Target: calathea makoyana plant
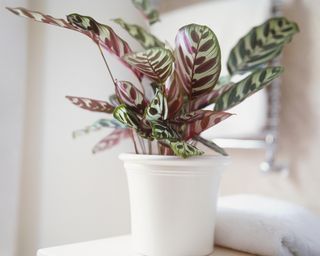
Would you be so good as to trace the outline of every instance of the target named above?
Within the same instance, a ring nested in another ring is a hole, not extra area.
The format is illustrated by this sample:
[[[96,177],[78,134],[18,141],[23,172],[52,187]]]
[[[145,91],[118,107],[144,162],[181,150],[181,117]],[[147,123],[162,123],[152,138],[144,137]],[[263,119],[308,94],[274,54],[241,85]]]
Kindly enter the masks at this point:
[[[152,154],[152,144],[158,145],[157,154],[176,155],[184,158],[204,154],[195,145],[201,143],[219,153],[225,155],[225,151],[216,144],[201,137],[202,132],[231,116],[227,111],[238,104],[251,95],[268,85],[284,71],[282,66],[272,66],[272,60],[280,54],[284,47],[298,30],[297,24],[282,17],[271,18],[259,26],[253,28],[241,38],[231,51],[227,63],[229,75],[225,77],[220,77],[221,64],[221,53],[219,43],[213,31],[205,25],[191,24],[182,27],[177,33],[174,49],[138,25],[130,24],[119,18],[113,20],[141,44],[144,50],[136,52],[132,50],[128,43],[118,36],[110,26],[98,22],[90,17],[77,14],[69,14],[66,19],[57,19],[41,13],[20,8],[8,8],[12,13],[41,22],[58,26],[79,32],[91,38],[97,45],[105,61],[115,89],[115,94],[110,96],[109,100],[102,101],[79,97],[66,96],[70,101],[81,108],[92,111],[113,114],[110,119],[102,119],[80,131],[75,131],[75,136],[105,127],[114,128],[113,132],[97,144],[92,151],[97,152],[115,146],[122,138],[133,138],[136,153],[147,153]],[[114,55],[136,75],[139,84],[114,78],[104,55],[104,50]],[[151,25],[159,20],[158,12],[152,8],[147,0],[133,0],[133,4],[139,9]],[[242,80],[235,80],[235,75],[241,74]],[[151,88],[152,95],[147,95]]]

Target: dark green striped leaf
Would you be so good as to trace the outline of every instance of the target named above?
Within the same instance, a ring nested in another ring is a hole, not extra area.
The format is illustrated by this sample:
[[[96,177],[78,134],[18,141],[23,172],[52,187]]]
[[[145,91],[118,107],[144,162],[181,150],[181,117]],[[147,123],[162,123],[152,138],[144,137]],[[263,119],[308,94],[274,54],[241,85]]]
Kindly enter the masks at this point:
[[[169,144],[171,148],[177,156],[179,156],[183,158],[186,158],[194,156],[199,156],[204,154],[205,153],[194,146],[183,141],[176,141],[174,142],[170,142],[170,144]]]
[[[189,97],[193,98],[209,91],[215,86],[219,78],[221,67],[221,55],[218,41],[212,30],[205,26],[194,24],[190,24],[180,29],[176,37],[176,47],[175,51],[177,72],[182,82],[182,84]]]
[[[143,114],[148,102],[145,98],[142,92],[137,89],[133,84],[127,81],[116,81],[116,86],[115,88],[116,94],[120,102],[128,107],[141,114]]]
[[[161,120],[166,120],[168,116],[168,105],[166,96],[159,90],[157,90],[155,95],[154,97],[148,106],[145,111],[145,119],[151,122],[153,122]]]
[[[156,47],[160,47],[164,48],[165,44],[156,37],[150,33],[148,32],[143,28],[137,25],[133,24],[126,23],[125,21],[120,18],[112,20],[118,24],[124,29],[134,38],[140,43],[143,48],[148,49]]]
[[[239,73],[243,73],[247,71],[258,67],[268,62],[278,56],[281,52],[285,44],[290,42],[292,38],[299,30],[298,25],[295,23],[290,21],[283,17],[277,17],[270,19],[261,25],[251,29],[250,32],[240,39],[234,48],[232,49],[227,62],[228,69],[230,74]]]
[[[132,1],[135,6],[149,22],[150,26],[158,21],[159,21],[159,13],[157,10],[153,9],[151,5],[149,0],[132,0]]]
[[[171,75],[173,66],[173,57],[172,53],[168,50],[163,48],[156,47],[145,51],[131,54],[124,56],[124,60],[133,67],[154,81],[158,83],[164,84],[167,79]]]
[[[161,141],[168,144],[171,141],[176,141],[180,140],[180,137],[178,133],[170,126],[166,123],[160,122],[155,122],[153,123],[152,124],[152,133],[153,137],[159,141]]]
[[[117,107],[116,107],[113,113],[114,118],[127,127],[132,128],[138,131],[140,131],[140,120],[135,112],[134,112],[129,109],[125,105],[121,105]]]
[[[271,83],[275,79],[280,76],[283,71],[283,67],[269,67],[261,69],[256,71],[239,82],[233,85],[233,87],[221,95],[215,104],[214,111],[221,111],[229,109],[235,106],[251,95],[260,90]]]
[[[195,140],[199,141],[199,142],[213,150],[218,153],[225,156],[229,156],[228,155],[223,148],[222,148],[216,144],[212,141],[207,140],[200,136],[196,136],[198,137],[195,137]]]

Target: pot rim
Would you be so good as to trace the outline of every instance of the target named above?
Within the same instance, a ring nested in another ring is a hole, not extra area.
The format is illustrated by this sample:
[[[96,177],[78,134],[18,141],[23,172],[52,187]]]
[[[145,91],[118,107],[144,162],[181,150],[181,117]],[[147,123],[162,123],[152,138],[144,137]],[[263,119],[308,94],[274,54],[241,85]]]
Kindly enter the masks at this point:
[[[146,165],[154,165],[177,166],[201,166],[222,165],[226,165],[230,163],[232,159],[228,156],[216,155],[207,155],[191,157],[186,159],[177,156],[159,155],[148,155],[144,154],[126,153],[121,153],[118,158],[126,163],[142,163]]]

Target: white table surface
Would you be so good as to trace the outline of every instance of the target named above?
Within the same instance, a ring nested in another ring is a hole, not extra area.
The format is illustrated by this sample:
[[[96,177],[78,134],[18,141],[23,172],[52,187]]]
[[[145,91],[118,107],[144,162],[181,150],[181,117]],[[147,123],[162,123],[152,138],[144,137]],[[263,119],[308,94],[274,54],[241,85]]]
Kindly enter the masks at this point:
[[[124,236],[104,239],[86,242],[74,244],[65,245],[51,248],[41,249],[38,251],[37,256],[140,256],[131,252],[131,246],[130,235]],[[216,247],[214,252],[211,256],[243,256],[250,255],[243,253],[234,251],[222,248]]]

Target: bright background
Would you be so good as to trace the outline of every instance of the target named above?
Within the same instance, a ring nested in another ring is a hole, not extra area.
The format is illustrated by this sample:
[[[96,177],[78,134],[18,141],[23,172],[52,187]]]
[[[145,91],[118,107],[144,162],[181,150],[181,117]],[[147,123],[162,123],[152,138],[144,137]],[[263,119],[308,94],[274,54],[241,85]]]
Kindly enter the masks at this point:
[[[82,35],[54,27],[28,21],[17,17],[4,10],[4,6],[23,6],[61,17],[68,13],[77,12],[93,16],[101,22],[111,24],[109,18],[126,17],[126,21],[144,25],[144,21],[128,0],[63,1],[59,0],[0,0],[0,93],[2,97],[0,104],[0,256],[34,256],[38,248],[129,233],[129,203],[124,171],[117,157],[120,152],[131,151],[131,143],[124,143],[108,152],[93,156],[90,152],[93,145],[103,137],[104,131],[73,141],[71,131],[86,126],[102,116],[80,110],[65,100],[65,95],[83,96],[104,99],[113,91],[102,60],[94,44]],[[301,31],[286,49],[284,55],[285,73],[283,77],[280,143],[280,156],[282,161],[287,162],[290,168],[290,175],[285,177],[277,173],[266,175],[259,173],[259,165],[265,156],[262,150],[229,150],[233,158],[233,163],[223,177],[221,194],[247,193],[258,193],[281,198],[300,203],[320,213],[319,189],[320,175],[319,164],[320,146],[320,113],[319,109],[320,95],[319,79],[320,57],[320,2],[309,0],[286,1],[284,10],[286,15],[299,23]],[[133,79],[116,61],[112,61],[116,76],[125,79]],[[249,9],[253,19],[256,11],[251,0],[233,0],[243,2],[242,8]],[[160,6],[163,10],[180,5],[183,1],[163,1]],[[235,15],[240,10],[236,8],[222,13],[220,19],[227,19]],[[125,32],[114,26],[122,37],[128,39]],[[230,21],[227,25],[234,28],[235,24]],[[212,3],[231,0],[219,0]],[[208,15],[212,15],[208,7]],[[195,13],[195,19],[200,17]],[[194,3],[198,1],[187,0]]]

